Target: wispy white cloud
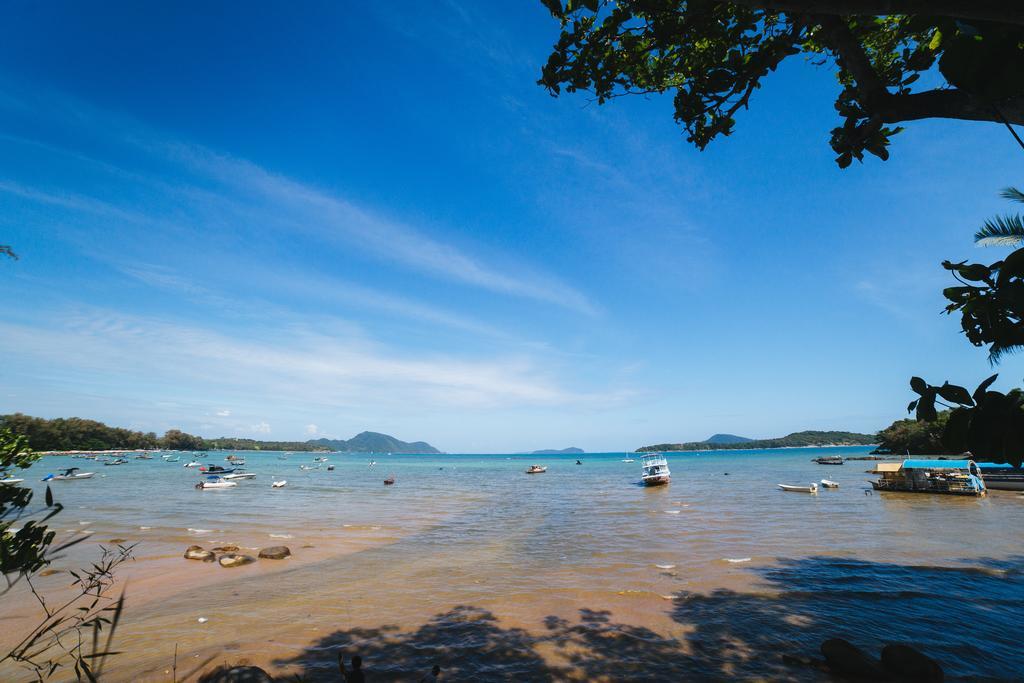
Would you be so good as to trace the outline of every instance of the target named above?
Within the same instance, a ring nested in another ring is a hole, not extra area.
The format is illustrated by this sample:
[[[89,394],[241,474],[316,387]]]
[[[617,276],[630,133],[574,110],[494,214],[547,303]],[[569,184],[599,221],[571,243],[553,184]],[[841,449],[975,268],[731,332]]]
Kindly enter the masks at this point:
[[[215,413],[219,417],[228,417],[231,415],[231,411],[227,409],[223,409],[225,410],[220,410]]]
[[[265,421],[262,421],[257,424],[250,426],[249,431],[256,434],[265,435],[270,434],[272,430],[269,424]]]
[[[443,354],[413,357],[358,339],[344,339],[297,327],[231,336],[199,327],[94,310],[61,318],[54,327],[0,324],[0,348],[10,359],[38,359],[66,371],[90,370],[98,382],[126,382],[142,393],[150,386],[172,383],[188,385],[189,391],[217,399],[264,396],[274,403],[343,407],[385,406],[418,402],[424,405],[475,408],[526,406],[599,406],[615,404],[631,396],[630,392],[614,391],[583,392],[570,390],[528,358],[514,356],[468,360]]]

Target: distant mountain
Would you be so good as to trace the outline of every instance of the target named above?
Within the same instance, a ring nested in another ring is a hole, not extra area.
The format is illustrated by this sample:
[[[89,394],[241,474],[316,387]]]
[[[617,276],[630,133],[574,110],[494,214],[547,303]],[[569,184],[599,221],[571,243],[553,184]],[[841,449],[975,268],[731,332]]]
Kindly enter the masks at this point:
[[[733,444],[751,442],[753,439],[730,434],[723,434],[719,433],[713,435],[707,439],[706,439],[704,443],[717,444]]]
[[[878,435],[838,431],[801,431],[779,438],[755,440],[746,439],[735,442],[719,442],[715,441],[691,442],[672,444],[660,444],[638,448],[637,452],[722,450],[739,448],[748,449],[761,449],[828,446],[872,445],[878,443]]]
[[[537,455],[573,454],[583,454],[584,450],[574,447],[570,447],[563,449],[544,449],[534,451],[530,454]]]
[[[369,431],[358,434],[350,440],[330,439],[323,438],[307,441],[306,443],[336,451],[375,453],[435,454],[441,452],[426,442],[405,442],[388,435]]]

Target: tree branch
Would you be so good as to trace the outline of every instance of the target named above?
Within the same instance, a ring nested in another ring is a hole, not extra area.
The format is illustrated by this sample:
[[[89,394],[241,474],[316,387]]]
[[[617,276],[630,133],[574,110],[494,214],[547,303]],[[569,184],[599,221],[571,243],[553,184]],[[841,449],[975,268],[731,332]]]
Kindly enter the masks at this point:
[[[794,13],[825,14],[836,16],[864,15],[921,14],[954,18],[972,21],[989,21],[1007,24],[1024,25],[1024,4],[1010,0],[729,0],[734,4],[759,9],[767,9]]]
[[[887,123],[914,120],[934,117],[1024,125],[1024,97],[1000,102],[996,105],[959,90],[932,90],[923,92],[901,95],[888,94],[871,110]]]

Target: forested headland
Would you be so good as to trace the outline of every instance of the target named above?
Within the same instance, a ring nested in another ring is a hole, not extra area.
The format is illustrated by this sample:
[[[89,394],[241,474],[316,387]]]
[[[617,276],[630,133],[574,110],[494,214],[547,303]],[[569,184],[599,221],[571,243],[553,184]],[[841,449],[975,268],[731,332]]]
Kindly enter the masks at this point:
[[[744,441],[735,443],[712,441],[658,444],[639,448],[636,452],[691,451],[746,449],[762,449],[831,446],[871,445],[877,443],[877,435],[840,431],[801,431],[777,438]]]

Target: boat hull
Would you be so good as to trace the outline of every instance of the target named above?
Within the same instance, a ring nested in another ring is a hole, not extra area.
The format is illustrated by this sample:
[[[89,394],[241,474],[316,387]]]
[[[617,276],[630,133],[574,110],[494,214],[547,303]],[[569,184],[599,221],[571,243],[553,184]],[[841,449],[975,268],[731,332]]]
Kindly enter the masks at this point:
[[[671,479],[670,475],[655,475],[642,478],[642,482],[644,486],[656,486],[669,484]]]
[[[883,481],[870,481],[874,490],[907,493],[917,493],[939,495],[973,496],[978,497],[986,495],[986,489],[972,489],[968,488],[953,490],[948,490],[936,488],[922,488],[911,485],[904,485]]]

